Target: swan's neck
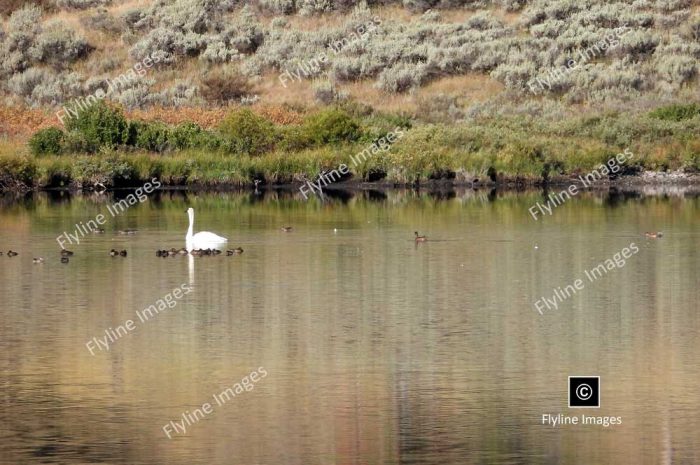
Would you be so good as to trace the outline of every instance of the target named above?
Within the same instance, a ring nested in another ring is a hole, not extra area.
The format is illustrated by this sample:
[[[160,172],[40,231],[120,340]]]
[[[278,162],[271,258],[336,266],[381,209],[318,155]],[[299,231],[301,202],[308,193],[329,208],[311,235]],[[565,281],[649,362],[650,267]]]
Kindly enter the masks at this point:
[[[194,216],[193,211],[192,213],[188,213],[189,221],[189,225],[186,236],[186,240],[188,240],[192,238],[193,234],[193,228]]]

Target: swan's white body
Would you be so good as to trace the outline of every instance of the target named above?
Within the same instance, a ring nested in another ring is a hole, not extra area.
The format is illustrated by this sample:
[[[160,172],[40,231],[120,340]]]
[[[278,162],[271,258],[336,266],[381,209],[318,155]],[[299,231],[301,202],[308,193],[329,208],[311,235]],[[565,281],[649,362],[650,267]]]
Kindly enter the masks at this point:
[[[186,236],[186,247],[188,251],[195,249],[205,249],[209,248],[214,249],[218,249],[227,243],[227,239],[211,232],[203,231],[193,235],[194,212],[193,208],[188,208],[189,226]]]

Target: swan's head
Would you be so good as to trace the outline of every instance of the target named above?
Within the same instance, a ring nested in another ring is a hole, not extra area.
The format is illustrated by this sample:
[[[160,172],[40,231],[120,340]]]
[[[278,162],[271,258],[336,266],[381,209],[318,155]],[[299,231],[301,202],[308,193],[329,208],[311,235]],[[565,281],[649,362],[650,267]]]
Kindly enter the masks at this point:
[[[187,213],[189,214],[193,214],[194,212],[193,207],[192,209],[191,207],[187,209]]]

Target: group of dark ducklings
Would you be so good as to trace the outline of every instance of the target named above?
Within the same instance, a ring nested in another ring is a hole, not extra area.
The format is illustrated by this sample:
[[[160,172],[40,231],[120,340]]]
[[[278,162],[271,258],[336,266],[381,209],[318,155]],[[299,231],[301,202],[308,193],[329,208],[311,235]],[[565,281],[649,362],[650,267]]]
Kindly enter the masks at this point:
[[[189,251],[184,248],[179,249],[171,248],[171,249],[156,250],[156,256],[165,258],[180,255],[190,255],[198,257],[203,256],[215,256],[224,253],[220,250],[216,249],[196,249]],[[60,262],[66,264],[70,262],[70,257],[74,255],[74,252],[66,249],[60,249]],[[111,249],[108,254],[112,257],[127,257],[128,253],[127,250],[121,250]],[[226,250],[226,256],[239,255],[243,253],[242,247]],[[117,232],[121,235],[134,235],[137,230],[129,229]],[[39,264],[44,263],[45,259],[42,257],[34,257],[32,263]],[[11,258],[19,255],[17,251],[10,250],[5,254]],[[104,232],[104,230],[99,230],[98,234]],[[0,257],[4,253],[0,252]]]
[[[187,248],[156,250],[156,256],[164,258],[173,257],[180,255],[190,255],[198,257],[205,256],[216,256],[224,253],[220,250],[216,249],[194,249],[188,252]],[[69,257],[75,253],[66,249],[62,249],[60,252],[61,257],[60,261],[65,264],[69,263]],[[110,257],[127,257],[127,251],[123,250],[119,251],[115,249],[111,249],[109,253]],[[239,255],[245,251],[240,247],[226,251],[226,256]],[[646,232],[645,237],[654,239],[663,237],[663,232]],[[415,242],[426,242],[428,237],[421,235],[417,232],[414,232],[415,238]],[[137,231],[129,228],[129,230],[120,231],[117,233],[132,235]],[[10,250],[5,254],[9,257],[14,257],[18,255],[18,252]],[[44,257],[33,258],[33,263],[38,264],[44,262]],[[283,227],[282,232],[291,232],[293,227]],[[0,252],[0,256],[2,256],[3,252]]]
[[[215,256],[224,253],[220,250],[216,249],[194,249],[188,252],[188,250],[184,248],[178,249],[172,248],[168,250],[165,249],[156,251],[156,256],[164,258],[173,257],[180,255],[190,255],[199,257],[200,256]],[[243,253],[243,249],[240,247],[226,251],[226,256],[238,255]]]
[[[172,248],[168,250],[156,250],[156,256],[165,258],[180,255],[190,255],[198,257],[203,256],[215,256],[224,253],[220,250],[216,249],[195,249],[189,252],[184,248],[178,249]],[[60,262],[66,264],[70,261],[69,257],[73,256],[74,252],[63,248],[60,252]],[[128,253],[127,250],[121,250],[111,249],[109,253],[110,257],[127,257]],[[243,253],[242,247],[226,250],[226,256],[239,255]],[[19,255],[19,253],[9,249],[6,255],[11,258]],[[45,259],[42,257],[33,258],[33,263],[37,264],[44,263]],[[0,252],[0,256],[2,256],[3,252]]]

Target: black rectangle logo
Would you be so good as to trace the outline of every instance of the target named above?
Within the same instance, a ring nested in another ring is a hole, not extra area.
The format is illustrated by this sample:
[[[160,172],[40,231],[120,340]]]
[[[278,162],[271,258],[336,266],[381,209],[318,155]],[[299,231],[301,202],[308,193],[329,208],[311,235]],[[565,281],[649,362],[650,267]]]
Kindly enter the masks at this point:
[[[568,380],[569,384],[568,388],[569,408],[600,408],[600,376],[569,376]]]

